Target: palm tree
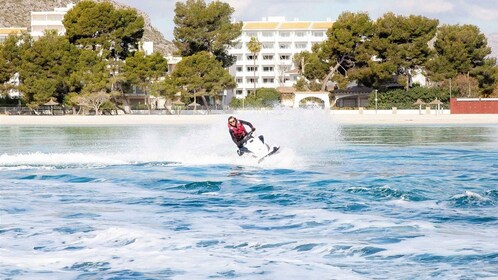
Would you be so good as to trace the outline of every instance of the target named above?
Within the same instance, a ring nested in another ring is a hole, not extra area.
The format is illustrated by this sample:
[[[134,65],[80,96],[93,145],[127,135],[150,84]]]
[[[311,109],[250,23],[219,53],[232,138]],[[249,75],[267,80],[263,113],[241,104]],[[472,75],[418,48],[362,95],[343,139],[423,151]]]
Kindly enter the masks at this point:
[[[247,46],[248,50],[252,53],[253,57],[254,66],[253,69],[254,73],[253,77],[254,87],[254,95],[256,95],[256,59],[259,52],[261,51],[262,45],[258,40],[257,38],[253,37],[251,37],[250,42],[248,42]]]

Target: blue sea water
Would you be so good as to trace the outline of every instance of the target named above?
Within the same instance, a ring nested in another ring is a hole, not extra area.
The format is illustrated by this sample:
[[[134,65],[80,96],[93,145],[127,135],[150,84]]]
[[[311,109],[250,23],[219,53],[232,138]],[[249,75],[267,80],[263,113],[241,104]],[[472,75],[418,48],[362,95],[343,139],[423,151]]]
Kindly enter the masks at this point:
[[[380,279],[498,279],[498,125],[484,126],[343,126],[335,123],[333,117],[314,111],[280,112],[244,113],[239,117],[251,121],[268,142],[282,146],[280,153],[258,164],[253,159],[238,158],[226,128],[226,115],[211,124],[122,126],[0,126],[0,279]]]

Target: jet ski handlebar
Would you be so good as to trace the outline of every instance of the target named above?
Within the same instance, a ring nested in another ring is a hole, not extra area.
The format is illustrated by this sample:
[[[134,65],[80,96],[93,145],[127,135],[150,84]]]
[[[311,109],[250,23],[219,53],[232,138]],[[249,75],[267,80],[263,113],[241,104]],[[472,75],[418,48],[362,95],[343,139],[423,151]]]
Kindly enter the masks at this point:
[[[244,144],[251,138],[252,138],[253,131],[251,131],[247,133],[242,140],[242,144]]]

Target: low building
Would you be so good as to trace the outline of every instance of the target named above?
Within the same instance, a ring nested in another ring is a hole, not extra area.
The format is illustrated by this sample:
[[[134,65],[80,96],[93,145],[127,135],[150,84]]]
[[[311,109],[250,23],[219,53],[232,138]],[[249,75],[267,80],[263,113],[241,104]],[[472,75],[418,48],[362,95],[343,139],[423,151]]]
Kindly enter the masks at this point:
[[[145,55],[151,55],[154,51],[154,42],[150,41],[145,41],[140,44],[140,50],[144,52]]]
[[[0,27],[0,43],[4,41],[8,36],[13,35],[20,35],[24,33],[27,33],[27,28],[25,27]]]
[[[334,96],[334,100],[333,104],[339,108],[344,108],[344,107],[348,108],[369,107],[369,99],[370,95],[373,91],[373,89],[368,87],[355,85],[344,89],[335,90],[332,92]]]
[[[180,56],[174,56],[170,55],[165,57],[167,59],[168,63],[168,73],[173,73],[174,69],[175,71],[176,66],[182,59],[182,57]]]
[[[417,84],[422,87],[426,87],[428,84],[428,80],[424,73],[424,71],[420,68],[414,70],[412,75],[411,77],[411,81],[410,85],[412,86],[415,84]]]
[[[451,114],[498,114],[498,98],[450,98],[450,110]]]
[[[296,89],[293,87],[278,87],[277,90],[280,94],[280,97],[281,105],[288,107],[293,107],[294,103],[294,92],[296,92]]]

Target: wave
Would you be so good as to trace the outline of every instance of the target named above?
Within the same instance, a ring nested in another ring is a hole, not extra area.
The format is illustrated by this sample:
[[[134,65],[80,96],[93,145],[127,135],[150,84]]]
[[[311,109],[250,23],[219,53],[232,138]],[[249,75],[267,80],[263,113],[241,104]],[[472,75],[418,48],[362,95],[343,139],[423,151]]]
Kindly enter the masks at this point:
[[[290,149],[284,148],[277,154],[267,159],[259,165],[256,159],[248,157],[240,157],[234,152],[221,149],[217,151],[212,149],[207,149],[203,152],[200,151],[200,146],[189,150],[184,147],[170,146],[164,147],[158,146],[154,151],[147,149],[131,149],[126,152],[115,152],[111,151],[107,152],[90,153],[80,152],[55,152],[51,153],[41,152],[10,154],[5,153],[0,155],[0,170],[10,171],[30,169],[58,169],[80,167],[90,168],[117,165],[161,166],[173,164],[179,164],[192,166],[213,165],[224,165],[222,164],[245,166],[269,168],[276,167],[282,168],[303,166],[303,161],[299,160],[296,154]],[[207,150],[212,150],[209,152],[204,152]]]
[[[402,200],[415,202],[428,200],[426,198],[418,194],[414,191],[406,191],[400,190],[387,186],[379,186],[377,187],[349,187],[346,191],[353,194],[357,194],[367,196],[378,199],[398,199]]]
[[[470,191],[465,191],[465,193],[457,195],[454,196],[450,198],[449,202],[450,206],[456,207],[459,208],[482,207],[487,206],[491,206],[495,205],[495,204],[492,199]]]
[[[0,155],[0,169],[24,169],[36,167],[45,167],[50,166],[55,167],[78,166],[99,166],[116,165],[131,164],[129,160],[122,159],[103,154],[68,153],[48,153],[34,152],[36,153],[18,154],[12,154],[14,155],[4,154]]]

